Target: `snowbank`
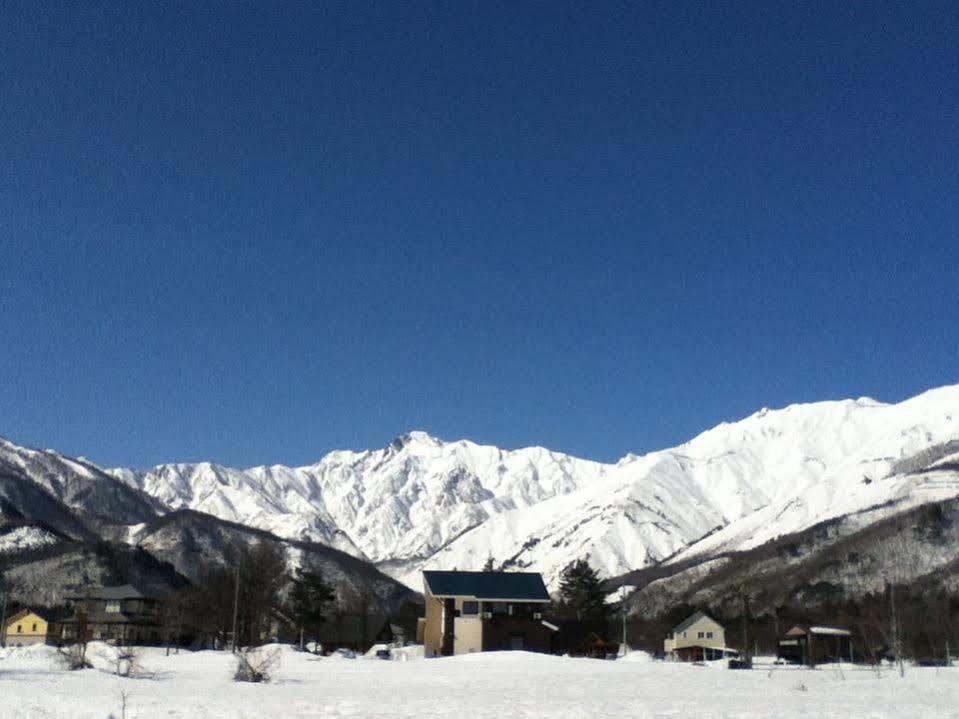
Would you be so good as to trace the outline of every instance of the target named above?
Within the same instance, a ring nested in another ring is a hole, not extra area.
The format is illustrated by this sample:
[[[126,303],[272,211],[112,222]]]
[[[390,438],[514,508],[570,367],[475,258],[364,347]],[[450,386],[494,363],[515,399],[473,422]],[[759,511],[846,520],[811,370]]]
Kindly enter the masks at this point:
[[[654,661],[653,656],[647,652],[640,650],[632,650],[623,656],[619,657],[617,661],[631,663],[648,663]]]
[[[0,651],[0,693],[3,719],[53,718],[94,719],[120,715],[123,701],[128,715],[143,718],[241,717],[245,719],[377,717],[416,717],[420,719],[500,719],[507,716],[576,719],[665,716],[799,719],[840,714],[851,717],[868,716],[874,719],[935,719],[954,716],[959,702],[959,669],[908,669],[904,678],[891,671],[878,672],[859,667],[843,670],[708,671],[688,664],[648,661],[644,652],[634,652],[618,662],[563,658],[522,652],[496,652],[422,661],[333,661],[281,646],[282,661],[268,684],[238,684],[231,680],[234,659],[229,652],[204,651],[165,655],[163,648],[142,649],[142,662],[153,673],[146,679],[123,679],[111,673],[108,666],[75,672],[55,668],[55,650],[49,646]],[[109,660],[111,647],[98,644],[90,651],[97,664]]]

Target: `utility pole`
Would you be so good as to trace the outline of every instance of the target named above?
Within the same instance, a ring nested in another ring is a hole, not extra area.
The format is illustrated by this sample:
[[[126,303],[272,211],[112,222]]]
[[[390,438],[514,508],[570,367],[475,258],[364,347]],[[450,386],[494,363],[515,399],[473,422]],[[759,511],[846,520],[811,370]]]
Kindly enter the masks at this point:
[[[749,653],[748,630],[748,595],[745,587],[741,587],[742,617],[742,636],[743,660],[749,665],[751,665],[751,657]]]
[[[904,677],[904,666],[901,651],[901,642],[899,634],[899,627],[895,597],[895,583],[890,581],[890,600],[891,622],[891,635],[895,660],[899,668],[900,677]]]
[[[625,583],[621,587],[621,601],[622,623],[622,638],[620,655],[624,656],[628,653],[627,638],[627,618],[626,595],[626,587]]]
[[[232,625],[231,650],[234,654],[237,649],[237,627],[238,613],[239,591],[239,565],[237,564],[235,571],[235,591],[233,612]]]
[[[6,647],[6,621],[7,599],[7,592],[5,587],[0,584],[0,589],[3,589],[3,594],[2,609],[0,609],[0,647]],[[0,582],[2,582],[2,578],[0,578]]]

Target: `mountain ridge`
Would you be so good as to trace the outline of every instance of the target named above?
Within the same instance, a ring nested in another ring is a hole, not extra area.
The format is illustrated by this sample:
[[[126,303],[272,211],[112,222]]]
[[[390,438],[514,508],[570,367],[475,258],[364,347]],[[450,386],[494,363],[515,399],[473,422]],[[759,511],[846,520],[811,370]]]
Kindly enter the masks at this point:
[[[824,519],[856,511],[901,494],[907,502],[910,489],[891,477],[894,464],[937,443],[959,439],[959,389],[958,385],[933,389],[893,405],[867,397],[762,408],[738,421],[721,423],[674,447],[639,455],[628,454],[614,463],[597,462],[535,446],[508,450],[464,440],[445,441],[419,429],[401,434],[380,450],[334,450],[312,464],[294,468],[276,464],[238,469],[206,462],[159,465],[147,470],[114,469],[105,471],[175,507],[188,506],[290,537],[319,541],[375,562],[400,580],[415,585],[421,568],[478,568],[491,554],[498,565],[540,569],[553,584],[564,563],[585,555],[609,577],[674,556],[678,558],[754,545]]]
[[[608,578],[666,562],[685,562],[752,548],[827,520],[887,504],[894,513],[925,502],[959,496],[955,467],[959,464],[959,385],[948,385],[891,405],[866,397],[763,408],[737,421],[720,423],[677,446],[640,455],[628,454],[614,463],[597,462],[535,446],[509,450],[465,440],[445,441],[419,429],[403,433],[378,450],[333,450],[312,464],[295,467],[278,464],[239,469],[211,462],[160,464],[148,469],[104,468],[51,451],[26,449],[0,440],[0,466],[23,473],[100,529],[110,529],[110,519],[84,498],[101,495],[119,514],[119,525],[135,525],[171,511],[190,509],[296,541],[319,543],[368,561],[409,586],[418,586],[421,569],[478,569],[492,556],[495,566],[541,571],[552,587],[566,563],[585,557]]]

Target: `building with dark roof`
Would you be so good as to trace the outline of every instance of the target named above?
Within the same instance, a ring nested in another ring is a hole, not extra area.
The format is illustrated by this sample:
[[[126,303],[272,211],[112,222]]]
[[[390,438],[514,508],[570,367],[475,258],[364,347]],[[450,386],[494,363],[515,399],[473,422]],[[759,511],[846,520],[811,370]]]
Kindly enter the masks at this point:
[[[543,612],[551,600],[540,573],[431,571],[424,571],[425,616],[420,624],[426,657],[445,656],[482,651],[519,650],[550,652],[556,626],[543,619]]]
[[[146,593],[131,585],[130,584],[89,589],[72,598],[74,615],[62,622],[61,638],[65,641],[71,641],[82,635],[87,639],[111,641],[121,644],[145,644],[160,642],[159,611],[161,601],[160,597]]]

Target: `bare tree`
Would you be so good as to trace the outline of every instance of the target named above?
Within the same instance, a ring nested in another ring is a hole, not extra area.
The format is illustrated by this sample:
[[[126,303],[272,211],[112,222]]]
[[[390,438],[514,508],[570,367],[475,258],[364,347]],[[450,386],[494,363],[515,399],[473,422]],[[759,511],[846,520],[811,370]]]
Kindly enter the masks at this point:
[[[169,594],[161,605],[159,617],[162,640],[165,646],[166,655],[169,656],[172,647],[178,653],[184,626],[189,616],[195,612],[194,601],[194,593],[189,590],[178,590]]]
[[[8,581],[4,572],[2,564],[0,564],[0,595],[3,595],[0,598],[0,647],[6,647],[6,620],[8,597]]]
[[[140,662],[141,660],[141,651],[135,646],[123,643],[119,643],[116,647],[116,653],[114,661],[114,673],[118,676],[128,678],[138,678],[153,674],[146,671]]]
[[[234,675],[234,681],[243,682],[261,683],[270,681],[272,671],[279,663],[280,655],[277,649],[266,651],[259,649],[248,647],[236,653],[236,667]]]
[[[58,652],[69,670],[78,670],[92,667],[86,658],[87,646],[89,639],[89,629],[86,614],[82,611],[78,611],[72,624],[73,632],[72,641],[59,648]]]

